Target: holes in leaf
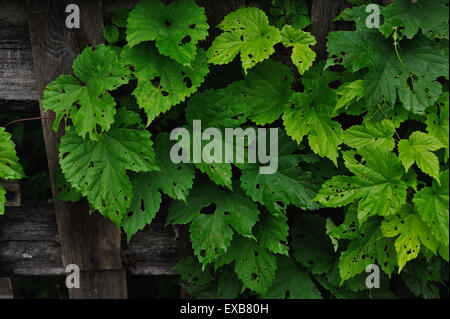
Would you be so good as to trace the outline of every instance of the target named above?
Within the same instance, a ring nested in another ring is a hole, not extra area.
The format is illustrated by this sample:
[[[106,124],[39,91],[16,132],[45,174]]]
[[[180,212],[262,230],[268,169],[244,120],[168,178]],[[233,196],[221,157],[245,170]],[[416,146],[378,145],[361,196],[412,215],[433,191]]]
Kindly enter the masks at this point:
[[[161,79],[159,78],[161,77],[156,77],[152,80],[151,81],[152,85],[157,88],[159,88]]]
[[[167,20],[166,19],[165,25],[166,27],[170,27],[171,26],[171,22]]]
[[[191,38],[188,34],[187,36],[186,36],[181,40],[181,44],[184,45],[190,43],[192,39]]]
[[[183,80],[183,82],[187,85],[185,86],[189,89],[191,88],[193,84],[191,79],[189,77],[185,77]]]
[[[188,27],[191,29],[195,29],[196,25],[197,24],[192,24]]]
[[[170,94],[166,91],[162,91],[161,94],[165,97],[166,97]]]
[[[212,204],[208,206],[201,209],[200,213],[202,214],[209,215],[214,214],[215,210],[216,212],[216,206],[217,208],[216,204],[212,203]]]

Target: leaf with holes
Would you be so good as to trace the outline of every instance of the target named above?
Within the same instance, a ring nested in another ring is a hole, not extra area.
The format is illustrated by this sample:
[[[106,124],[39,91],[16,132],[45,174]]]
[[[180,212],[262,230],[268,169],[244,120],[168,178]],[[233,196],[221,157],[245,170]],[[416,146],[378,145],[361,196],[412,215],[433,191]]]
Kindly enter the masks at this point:
[[[189,64],[195,60],[197,54],[197,43],[202,40],[205,40],[208,35],[208,26],[204,8],[197,6],[194,0],[180,0],[170,3],[167,7],[158,0],[142,0],[130,13],[128,19],[127,38],[128,44],[131,48],[145,41],[155,41],[156,46],[161,54],[167,56],[181,64]]]
[[[237,275],[243,283],[243,288],[248,288],[256,293],[264,295],[270,287],[275,276],[275,272],[277,267],[276,261],[276,257],[258,242],[253,239],[246,238],[239,236],[234,239],[229,250],[216,261],[216,267],[234,262],[235,271]]]
[[[380,229],[380,223],[376,220],[372,220],[367,222],[358,229],[359,237],[350,242],[345,251],[342,252],[339,261],[339,271],[341,279],[341,284],[345,281],[363,272],[368,265],[378,263],[385,272],[390,276],[397,265],[397,258],[393,241],[387,238],[383,238]]]
[[[304,170],[300,166],[302,162],[311,162],[318,163],[318,159],[313,157],[304,157],[292,153],[298,150],[298,146],[283,133],[276,142],[277,142],[280,148],[273,158],[269,160],[277,163],[277,170],[272,174],[260,174],[260,164],[249,164],[244,166],[242,170],[241,181],[242,187],[252,199],[266,206],[271,213],[277,216],[285,214],[286,209],[288,205],[292,204],[305,210],[315,210],[319,208],[318,204],[312,201],[320,187],[320,180],[315,177],[311,171]],[[270,145],[271,150],[274,147]]]
[[[382,34],[389,36],[393,33],[395,28],[400,28],[400,32],[409,39],[413,38],[421,29],[423,34],[430,38],[449,38],[449,27],[448,23],[449,19],[448,0],[423,0],[419,1],[403,0],[398,0],[381,11],[384,18],[384,24],[379,28]]]
[[[317,288],[309,275],[308,271],[296,263],[291,259],[287,257],[279,257],[277,260],[277,268],[274,281],[270,289],[262,298],[275,299],[322,299],[320,292]]]
[[[395,140],[392,138],[396,131],[396,127],[392,121],[386,119],[378,122],[364,121],[363,125],[356,125],[349,128],[344,132],[344,143],[351,147],[358,149],[364,147],[369,146],[392,152],[395,146]]]
[[[303,75],[312,65],[316,57],[316,53],[310,48],[316,44],[316,39],[308,32],[296,29],[289,25],[285,25],[281,32],[281,41],[283,45],[287,48],[292,47],[292,52],[291,59],[293,63],[297,68],[300,74]]]
[[[406,192],[408,184],[408,178],[401,166],[400,160],[392,153],[388,151],[367,147],[359,150],[358,153],[351,151],[344,152],[345,165],[354,176],[336,176],[324,183],[316,198],[320,203],[328,207],[341,207],[353,203],[358,202],[358,219],[361,224],[369,217],[374,215],[387,216],[396,214],[406,202]]]
[[[402,215],[398,216],[389,217],[384,220],[381,226],[382,234],[387,237],[397,237],[395,240],[395,248],[398,256],[399,274],[408,261],[415,259],[418,255],[421,249],[421,245],[436,253],[439,244],[434,237],[431,230],[422,219],[420,215],[416,213],[404,213]]]
[[[173,199],[177,200],[186,201],[190,190],[192,188],[195,175],[195,170],[192,165],[181,163],[177,164],[173,163],[170,157],[170,141],[168,133],[161,133],[155,137],[155,143],[154,147],[156,155],[156,162],[160,170],[146,173],[134,174],[130,177],[133,185],[133,195],[129,211],[132,213],[124,217],[123,224],[124,230],[127,235],[128,241],[138,230],[142,230],[146,225],[150,224],[158,211],[162,200],[160,190]]]
[[[258,63],[263,61],[275,52],[274,45],[278,43],[281,39],[280,32],[277,28],[270,26],[268,18],[263,11],[255,7],[248,7],[239,9],[227,15],[218,27],[223,31],[213,42],[207,53],[210,63],[222,65],[232,62],[235,57],[240,53],[242,63],[245,73]]]
[[[427,112],[426,119],[427,130],[428,134],[433,136],[437,138],[445,147],[445,160],[447,161],[449,157],[449,93],[447,92],[442,94],[434,107],[429,109],[429,112]]]
[[[390,39],[385,39],[377,30],[363,28],[356,31],[339,31],[330,33],[327,44],[329,55],[327,67],[338,64],[343,65],[348,71],[355,72],[368,68],[368,72],[364,79],[365,100],[369,109],[375,109],[378,105],[386,103],[395,105],[398,96],[405,109],[418,114],[423,114],[428,107],[434,104],[441,93],[442,87],[440,83],[435,80],[439,77],[448,75],[448,58],[443,51],[438,50],[435,42],[422,36],[417,36],[412,40],[404,40],[400,42],[397,52]]]
[[[327,272],[331,269],[334,255],[334,249],[331,240],[326,234],[326,220],[319,216],[303,214],[295,218],[295,227],[292,227],[291,234],[291,242],[294,259],[304,267],[310,270],[312,274],[323,274]]]
[[[89,140],[85,141],[77,134],[73,128],[69,127],[61,141],[59,148],[61,168],[67,181],[76,189],[86,196],[92,208],[96,209],[103,215],[109,218],[119,226],[130,205],[132,196],[132,185],[125,171],[140,172],[146,172],[158,169],[155,160],[155,155],[150,138],[150,133],[142,130],[124,129],[116,129],[98,136],[96,141]]]
[[[167,57],[160,55],[153,44],[144,43],[133,47],[125,47],[122,52],[122,58],[124,62],[130,65],[134,68],[134,74],[138,80],[137,87],[133,93],[136,98],[139,105],[146,112],[148,119],[148,124],[154,120],[158,115],[167,111],[173,106],[183,101],[197,90],[204,80],[208,72],[208,66],[206,59],[205,52],[200,48],[190,67],[181,65]]]
[[[449,171],[447,170],[441,173],[440,178],[441,183],[440,186],[437,182],[433,181],[432,187],[425,187],[415,194],[413,201],[418,211],[422,218],[428,225],[432,233],[438,241],[448,248],[449,244]]]
[[[262,246],[266,247],[270,251],[275,254],[280,254],[288,256],[289,247],[287,245],[287,238],[289,234],[289,227],[287,223],[287,217],[283,215],[276,217],[271,214],[266,213],[261,217],[261,221],[256,224],[254,231],[255,235],[260,241]]]
[[[399,157],[406,171],[415,163],[422,171],[435,179],[440,183],[439,178],[439,159],[433,152],[444,147],[444,145],[435,137],[419,131],[416,131],[411,134],[408,140],[400,139],[398,147]]]
[[[337,159],[339,155],[339,146],[343,140],[343,131],[339,122],[332,120],[336,115],[334,109],[336,102],[336,92],[329,88],[325,80],[321,78],[311,82],[311,86],[305,87],[305,92],[294,94],[291,98],[291,107],[287,109],[283,116],[283,120],[287,134],[300,144],[305,136],[308,136],[309,145],[314,152],[319,155],[331,159],[337,167]]]
[[[173,224],[186,224],[191,222],[190,229],[192,244],[194,251],[200,262],[204,265],[213,261],[228,250],[233,236],[233,229],[239,234],[250,238],[254,238],[252,229],[258,220],[259,211],[256,204],[241,191],[238,185],[234,185],[234,191],[230,192],[213,185],[208,181],[203,180],[196,184],[189,197],[187,203],[178,202],[173,202],[170,207],[167,222]]]
[[[56,119],[52,128],[56,131],[63,116],[70,116],[79,135],[84,138],[88,133],[93,140],[97,134],[108,131],[114,121],[114,116],[116,112],[114,98],[107,92],[114,90],[129,81],[129,72],[125,67],[123,63],[119,61],[117,56],[110,48],[100,44],[95,50],[89,47],[83,50],[82,54],[73,62],[73,69],[74,73],[77,78],[69,75],[63,75],[59,77],[54,81],[47,85],[42,103],[44,110],[53,110],[56,114]]]
[[[248,73],[244,80],[235,82],[226,88],[227,93],[234,96],[238,96],[241,100],[248,108],[242,109],[245,111],[245,115],[258,125],[264,125],[276,121],[285,110],[290,98],[294,92],[291,88],[293,81],[293,76],[289,68],[281,63],[272,60],[268,60],[259,64]]]

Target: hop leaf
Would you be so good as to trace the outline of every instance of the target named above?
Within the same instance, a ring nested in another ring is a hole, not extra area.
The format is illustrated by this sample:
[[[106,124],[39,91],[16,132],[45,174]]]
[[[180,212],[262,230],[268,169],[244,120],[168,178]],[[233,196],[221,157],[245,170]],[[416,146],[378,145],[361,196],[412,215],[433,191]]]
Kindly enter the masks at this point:
[[[5,179],[19,179],[25,176],[16,154],[14,142],[11,139],[11,134],[5,131],[6,128],[0,127],[0,178]]]
[[[279,257],[277,261],[278,266],[274,280],[270,290],[262,298],[277,299],[320,299],[322,298],[320,293],[306,270],[294,262],[293,260],[286,257]]]
[[[241,184],[246,193],[254,200],[266,206],[272,214],[277,215],[284,214],[287,206],[291,204],[306,210],[315,210],[320,207],[311,200],[316,196],[320,181],[310,171],[306,171],[299,167],[300,163],[307,161],[312,161],[317,163],[317,158],[305,158],[300,155],[292,155],[298,148],[286,135],[282,135],[277,142],[280,148],[277,155],[277,159],[273,158],[272,161],[278,161],[278,168],[275,173],[267,175],[261,175],[259,171],[260,167],[256,164],[247,165],[242,169]]]
[[[83,137],[88,134],[95,139],[95,135],[109,130],[114,120],[114,116],[116,112],[114,98],[106,91],[111,91],[128,82],[129,71],[124,66],[118,59],[117,55],[109,48],[103,45],[99,45],[94,52],[89,46],[82,53],[73,63],[73,71],[77,79],[69,75],[65,75],[61,76],[47,86],[44,92],[44,97],[42,102],[44,110],[53,110],[56,114],[56,118],[53,127],[56,131],[63,116],[70,116],[79,135]],[[101,127],[101,132],[97,132],[97,126]]]
[[[283,120],[287,134],[300,144],[305,136],[308,136],[309,144],[311,148],[316,154],[329,158],[337,165],[337,159],[339,155],[339,146],[342,142],[343,138],[343,131],[340,124],[332,119],[336,115],[333,108],[336,104],[336,94],[334,90],[330,89],[324,79],[320,79],[315,81],[305,89],[305,92],[294,94],[291,98],[291,107],[287,109],[283,116]]]
[[[129,129],[116,129],[98,136],[96,141],[89,140],[85,141],[70,127],[62,139],[59,148],[61,168],[67,181],[84,196],[87,196],[89,202],[93,208],[119,225],[130,206],[132,195],[132,185],[126,173],[127,170],[134,172],[146,172],[158,169],[155,160],[155,155],[150,138],[150,133],[146,131]]]
[[[155,171],[130,175],[133,186],[133,195],[129,211],[133,213],[124,217],[123,224],[124,230],[127,235],[128,241],[138,230],[142,230],[146,225],[150,224],[158,211],[162,200],[160,190],[173,199],[178,200],[186,201],[190,189],[192,188],[195,175],[195,170],[191,165],[182,163],[178,164],[173,163],[170,157],[170,144],[169,135],[164,132],[156,136],[154,148],[156,155],[156,162],[161,171]]]
[[[4,207],[6,202],[6,198],[5,196],[6,192],[2,185],[0,185],[0,215],[3,215],[5,207]]]
[[[375,148],[379,148],[383,150],[389,151],[393,150],[395,146],[395,142],[392,137],[395,132],[395,127],[393,123],[389,120],[386,119],[378,122],[364,121],[363,125],[359,125],[353,126],[348,129],[344,132],[344,143],[350,146],[358,149],[363,147],[370,146]]]
[[[263,11],[255,7],[239,9],[227,15],[218,27],[224,32],[215,39],[207,53],[210,63],[222,65],[229,63],[240,53],[242,63],[245,73],[258,63],[263,61],[275,52],[274,47],[281,39],[280,32],[277,28],[270,26],[268,18]]]
[[[449,157],[449,93],[447,92],[441,95],[434,108],[431,108],[426,117],[427,130],[429,134],[437,138],[445,147],[445,160],[447,161]]]
[[[441,92],[442,86],[436,80],[439,76],[448,76],[448,57],[438,48],[434,42],[420,35],[411,40],[404,40],[399,43],[399,48],[397,52],[390,40],[385,38],[376,30],[369,30],[362,28],[356,31],[339,31],[330,33],[327,44],[329,56],[326,67],[341,63],[347,70],[354,72],[368,68],[368,72],[364,79],[365,100],[370,110],[376,108],[378,104],[388,103],[394,106],[398,96],[405,109],[418,114],[423,114],[426,108],[434,104]]]
[[[390,276],[397,265],[397,259],[396,252],[394,248],[394,244],[391,239],[382,237],[380,229],[380,223],[375,220],[367,222],[358,229],[360,236],[356,239],[352,240],[345,251],[342,252],[339,261],[339,269],[341,280],[341,284],[345,281],[363,272],[369,264],[375,264],[377,260],[378,263],[386,273]]]
[[[404,213],[400,216],[395,216],[387,218],[382,223],[381,228],[382,234],[387,237],[397,237],[395,241],[395,247],[398,258],[399,272],[401,271],[408,261],[415,259],[418,255],[422,244],[435,254],[438,247],[438,243],[432,234],[431,230],[417,213]]]
[[[413,201],[420,215],[429,227],[432,233],[438,241],[448,248],[449,244],[449,171],[447,170],[442,172],[440,176],[441,185],[433,181],[432,187],[426,187],[415,194]]]
[[[237,275],[243,282],[243,288],[248,288],[256,293],[264,295],[268,290],[271,285],[274,278],[277,266],[276,261],[276,257],[271,253],[257,241],[239,236],[233,240],[232,244],[228,251],[216,261],[216,268],[225,264],[228,264],[234,261],[235,271]]]
[[[316,44],[315,38],[308,32],[303,31],[294,29],[291,25],[285,25],[281,32],[281,41],[283,45],[287,48],[292,47],[293,49],[291,57],[293,63],[297,68],[300,74],[303,75],[312,65],[316,57],[315,52],[309,47]]]
[[[308,269],[314,274],[322,274],[328,272],[332,266],[334,251],[331,239],[326,234],[325,220],[319,216],[311,215],[301,215],[295,219],[295,227],[292,228],[292,243],[293,255],[300,264]]]
[[[359,160],[357,152],[352,151],[344,152],[344,158],[346,166],[355,176],[336,176],[324,183],[316,198],[320,203],[328,207],[341,207],[358,201],[358,219],[360,223],[364,222],[369,216],[378,215],[387,216],[396,214],[406,202],[407,178],[401,166],[399,159],[393,154],[388,151],[368,147],[359,150],[358,153],[363,157]]]
[[[245,115],[258,125],[264,125],[276,121],[285,110],[290,98],[294,92],[291,88],[293,81],[292,73],[287,66],[275,61],[269,60],[258,65],[250,71],[244,80],[235,82],[226,88],[228,94],[235,96],[239,96],[243,103],[249,107],[244,109]]]
[[[154,45],[148,43],[144,43],[133,47],[125,47],[122,53],[123,60],[134,67],[134,74],[138,80],[138,84],[133,94],[136,98],[140,107],[146,112],[148,119],[148,123],[152,122],[158,115],[167,111],[173,106],[183,101],[197,90],[203,81],[208,72],[208,65],[206,61],[205,53],[201,48],[189,67],[181,65],[171,59],[159,54]]]
[[[439,177],[439,161],[436,155],[432,152],[444,147],[444,146],[436,137],[417,131],[412,133],[408,140],[400,140],[398,147],[400,159],[407,172],[415,162],[422,171],[436,179],[440,184]]]
[[[409,0],[399,0],[383,9],[382,13],[385,20],[384,24],[380,27],[380,31],[386,36],[390,36],[393,32],[395,28],[402,27],[401,32],[409,39],[413,38],[421,29],[423,34],[430,38],[448,38],[449,34],[449,29],[448,22],[449,18],[448,7],[448,0],[423,0],[414,2]],[[433,17],[431,20],[429,17]]]
[[[260,222],[256,224],[254,232],[256,237],[260,240],[261,245],[265,247],[270,251],[275,254],[282,254],[287,256],[289,248],[287,245],[287,238],[289,234],[289,227],[287,223],[287,217],[283,215],[276,217],[271,214],[266,213],[262,217]]]
[[[348,107],[351,103],[359,101],[359,100],[364,97],[364,90],[363,86],[364,80],[357,80],[352,82],[347,83],[340,86],[337,92],[339,96],[338,101],[336,107],[336,111],[346,106]]]
[[[194,0],[182,0],[174,1],[166,7],[159,0],[144,0],[137,5],[130,13],[128,18],[127,39],[129,46],[133,47],[145,41],[155,41],[158,49],[161,54],[169,57],[181,64],[189,64],[194,61],[197,54],[197,44],[200,40],[204,40],[208,35],[208,26],[204,8],[197,6]]]
[[[103,34],[108,43],[113,44],[119,41],[119,31],[117,27],[113,25],[107,25],[109,26],[105,26],[103,30]]]
[[[172,203],[169,210],[168,223],[175,224],[185,224],[192,222],[190,229],[192,244],[194,251],[200,262],[204,265],[213,261],[219,256],[224,254],[228,249],[231,243],[233,236],[233,229],[238,233],[249,238],[253,238],[252,229],[258,220],[259,211],[255,203],[242,192],[237,184],[235,185],[234,192],[229,192],[214,186],[209,182],[202,181],[194,187],[191,194],[188,199],[187,203],[177,202]]]

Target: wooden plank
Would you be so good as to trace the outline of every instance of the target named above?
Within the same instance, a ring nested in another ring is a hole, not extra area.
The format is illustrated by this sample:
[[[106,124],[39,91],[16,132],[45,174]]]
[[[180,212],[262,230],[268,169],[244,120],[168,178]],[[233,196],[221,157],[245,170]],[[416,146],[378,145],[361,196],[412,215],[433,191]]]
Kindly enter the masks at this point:
[[[61,248],[61,253],[64,266],[75,264],[81,268],[81,281],[85,283],[80,289],[69,289],[69,298],[105,298],[127,298],[127,290],[125,273],[122,269],[120,250],[121,243],[119,230],[114,224],[98,214],[89,215],[89,209],[87,201],[83,200],[77,203],[68,203],[55,201],[55,211]],[[41,101],[46,85],[62,74],[72,74],[72,62],[82,51],[87,46],[95,46],[102,43],[103,17],[101,0],[92,1],[84,0],[34,0],[27,1],[28,15],[28,22],[32,47],[33,63],[36,76],[36,85],[39,98]],[[55,174],[59,165],[57,146],[63,133],[62,128],[56,133],[52,131],[52,120],[42,120],[43,130],[49,167],[49,172],[54,198],[56,197],[55,184]],[[65,24],[66,16],[65,8],[71,3],[80,6],[80,29],[68,29]],[[54,116],[53,112],[44,112],[41,108],[41,115],[48,118]],[[116,289],[111,289],[107,282],[117,282]],[[105,276],[110,278],[105,281]],[[98,275],[100,279],[94,279]]]
[[[11,283],[9,278],[0,278],[0,299],[13,299],[13,296]]]
[[[4,215],[0,217],[0,274],[8,275],[12,274],[19,275],[65,275],[64,269],[61,258],[61,250],[57,232],[57,228],[53,205],[46,203],[37,202],[27,203],[21,207],[7,207]],[[170,275],[176,273],[171,269],[177,262],[179,231],[173,226],[164,227],[165,215],[160,213],[152,224],[136,234],[128,245],[122,237],[123,246],[121,260],[129,273],[136,275]]]

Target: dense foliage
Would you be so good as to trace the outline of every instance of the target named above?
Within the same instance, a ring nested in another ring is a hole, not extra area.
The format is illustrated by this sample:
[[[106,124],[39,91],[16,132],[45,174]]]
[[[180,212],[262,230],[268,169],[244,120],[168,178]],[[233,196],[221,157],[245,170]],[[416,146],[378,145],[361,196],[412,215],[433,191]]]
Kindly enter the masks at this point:
[[[257,7],[241,8],[227,15],[217,27],[223,32],[205,49],[208,27],[205,11],[192,0],[178,0],[166,6],[156,0],[144,0],[131,11],[118,10],[103,33],[109,44],[87,49],[73,62],[73,75],[63,75],[48,85],[44,93],[43,107],[56,113],[55,130],[63,120],[66,132],[59,147],[62,173],[59,177],[60,199],[74,201],[86,196],[91,207],[123,228],[129,239],[168,207],[167,225],[188,225],[194,256],[182,260],[175,268],[181,275],[182,285],[192,295],[199,297],[234,298],[256,295],[265,298],[360,298],[394,297],[393,282],[400,282],[418,297],[437,298],[444,283],[448,283],[449,239],[449,185],[448,0],[398,0],[381,10],[382,26],[370,29],[366,25],[366,1],[351,1],[356,5],[343,11],[336,19],[355,22],[355,30],[330,32],[327,44],[329,59],[319,63],[312,48],[317,41],[305,28],[309,27],[308,8],[302,1],[273,1],[267,12]],[[209,163],[175,164],[170,160],[170,131],[177,126],[192,132],[192,120],[200,119],[204,127],[232,128],[241,127],[279,127],[278,171],[272,175],[260,175],[256,164]],[[19,178],[23,176],[8,132],[0,131],[0,178]],[[369,290],[365,287],[366,267],[376,263],[381,269],[381,288]],[[291,61],[285,65],[274,58],[280,49],[288,50]],[[4,192],[0,187],[0,204],[4,203]]]

